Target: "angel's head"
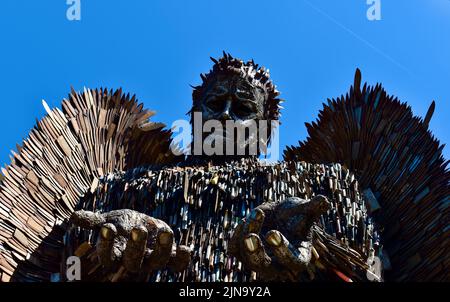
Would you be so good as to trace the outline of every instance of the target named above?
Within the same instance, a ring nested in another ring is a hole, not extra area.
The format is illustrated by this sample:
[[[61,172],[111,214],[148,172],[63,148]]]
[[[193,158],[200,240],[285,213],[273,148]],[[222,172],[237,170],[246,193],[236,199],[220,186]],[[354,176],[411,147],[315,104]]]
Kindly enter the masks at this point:
[[[209,121],[219,121],[225,129],[225,125],[227,121],[232,121],[246,125],[250,121],[258,122],[267,120],[268,124],[266,143],[270,141],[271,126],[270,121],[278,121],[280,114],[280,104],[282,100],[278,98],[279,94],[275,86],[270,79],[269,71],[262,67],[258,67],[253,60],[245,62],[228,54],[224,53],[223,57],[218,60],[211,58],[214,63],[213,67],[208,74],[201,74],[202,84],[193,88],[193,106],[190,112],[191,116],[191,124],[195,123],[194,115],[201,116],[203,125]],[[202,137],[203,141],[207,134]]]

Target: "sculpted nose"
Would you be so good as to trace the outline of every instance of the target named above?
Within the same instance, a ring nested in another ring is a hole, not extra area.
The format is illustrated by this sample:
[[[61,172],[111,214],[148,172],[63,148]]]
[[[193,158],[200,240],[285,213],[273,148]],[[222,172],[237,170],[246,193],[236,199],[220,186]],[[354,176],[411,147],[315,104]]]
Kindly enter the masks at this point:
[[[225,103],[225,105],[220,117],[223,120],[227,120],[231,119],[231,113],[230,115],[231,105],[231,100],[227,100]]]

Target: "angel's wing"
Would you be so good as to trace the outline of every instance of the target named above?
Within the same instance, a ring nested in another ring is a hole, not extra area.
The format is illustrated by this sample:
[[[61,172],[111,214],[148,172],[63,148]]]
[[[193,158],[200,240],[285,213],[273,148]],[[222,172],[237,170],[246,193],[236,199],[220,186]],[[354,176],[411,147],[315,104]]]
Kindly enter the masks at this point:
[[[51,273],[59,270],[64,231],[59,225],[70,216],[81,197],[86,193],[94,190],[100,177],[115,170],[123,170],[149,164],[158,165],[173,164],[181,159],[170,152],[171,132],[163,129],[163,124],[147,121],[155,112],[144,110],[142,104],[138,104],[134,96],[124,95],[121,90],[114,91],[85,89],[83,93],[71,92],[68,99],[63,101],[62,110],[56,109],[52,110],[43,102],[48,115],[39,121],[17,152],[13,152],[12,161],[10,165],[2,169],[3,179],[0,184],[0,280],[20,279],[33,281],[50,280]]]
[[[379,84],[374,87],[364,85],[361,91],[361,73],[357,70],[354,85],[346,96],[328,102],[320,112],[318,121],[306,125],[309,136],[305,142],[300,142],[299,146],[287,148],[284,152],[284,160],[299,160],[321,163],[340,162],[359,175],[359,181],[363,188],[370,207],[384,228],[384,244],[391,258],[392,265],[391,278],[398,280],[450,280],[448,267],[450,259],[449,249],[450,245],[449,211],[450,189],[450,172],[447,167],[449,161],[445,161],[442,155],[443,147],[427,128],[434,109],[434,101],[424,121],[413,115],[411,108],[394,97],[388,95]]]

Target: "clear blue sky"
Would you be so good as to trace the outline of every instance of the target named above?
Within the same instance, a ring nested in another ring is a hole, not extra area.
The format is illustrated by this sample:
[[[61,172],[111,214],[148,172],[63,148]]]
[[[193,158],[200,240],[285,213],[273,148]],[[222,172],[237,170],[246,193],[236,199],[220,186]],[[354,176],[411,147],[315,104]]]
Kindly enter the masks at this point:
[[[388,91],[411,105],[416,115],[424,116],[431,101],[436,100],[437,108],[431,123],[432,132],[444,143],[449,144],[450,82],[450,0],[381,0],[381,21],[368,21],[366,0],[337,1],[333,0],[251,1],[206,1],[143,0],[139,1],[81,0],[81,21],[67,21],[65,0],[40,1],[2,0],[0,6],[0,70],[1,138],[0,163],[9,163],[9,151],[26,136],[38,118],[45,114],[40,99],[45,99],[51,107],[60,106],[61,99],[67,96],[71,85],[77,90],[87,87],[121,88],[136,95],[146,106],[159,112],[154,119],[170,125],[173,120],[184,118],[191,105],[191,91],[189,84],[200,83],[199,73],[208,71],[211,65],[209,56],[219,57],[223,49],[246,60],[254,58],[256,62],[270,68],[273,79],[286,100],[280,135],[281,149],[306,137],[304,122],[314,120],[325,99],[345,94],[353,81],[355,67],[361,68],[364,80],[370,83],[382,82]],[[443,151],[446,158],[450,158],[450,150],[448,146]]]

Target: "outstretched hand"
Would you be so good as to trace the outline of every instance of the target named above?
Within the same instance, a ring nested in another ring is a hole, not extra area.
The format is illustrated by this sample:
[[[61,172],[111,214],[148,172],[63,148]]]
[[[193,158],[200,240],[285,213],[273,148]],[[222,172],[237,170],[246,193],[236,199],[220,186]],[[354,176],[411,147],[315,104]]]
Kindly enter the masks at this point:
[[[298,280],[299,274],[305,270],[311,259],[312,250],[311,227],[329,208],[329,203],[326,197],[320,195],[308,200],[292,197],[280,203],[267,202],[254,209],[236,228],[232,237],[229,248],[229,253],[234,256],[249,269],[256,272],[263,281],[282,280]],[[266,235],[261,237],[261,233]]]
[[[82,210],[72,213],[71,222],[75,225],[82,228],[92,230],[98,230],[98,236],[96,246],[97,253],[100,264],[108,271],[115,270],[121,266],[131,273],[137,273],[143,270],[150,273],[150,272],[168,268],[175,272],[179,272],[185,269],[188,265],[190,261],[190,251],[188,247],[184,246],[176,246],[174,242],[174,235],[171,229],[165,222],[132,210],[125,209],[108,212],[102,214]]]

